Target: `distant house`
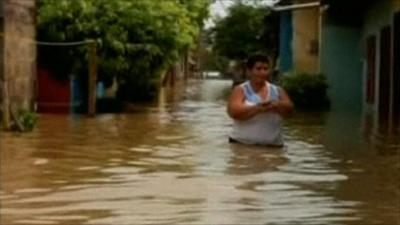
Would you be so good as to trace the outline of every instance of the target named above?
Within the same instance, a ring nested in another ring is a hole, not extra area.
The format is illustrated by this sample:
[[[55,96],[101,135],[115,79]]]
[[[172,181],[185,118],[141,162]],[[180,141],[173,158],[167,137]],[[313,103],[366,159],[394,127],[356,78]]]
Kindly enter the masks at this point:
[[[221,73],[218,71],[204,71],[204,76],[205,78],[216,79],[221,78]]]
[[[321,72],[326,75],[330,86],[329,93],[334,110],[352,110],[362,112],[365,117],[372,118],[371,123],[376,127],[384,127],[391,130],[400,128],[400,12],[400,0],[366,0],[361,2],[342,0],[311,0],[307,1],[283,0],[274,8],[281,13],[280,56],[280,70],[284,72],[295,70],[306,72]]]
[[[280,72],[286,73],[295,69],[302,72],[313,73],[317,73],[319,70],[319,56],[318,52],[320,33],[319,13],[320,7],[320,2],[315,0],[311,1],[301,1],[302,3],[296,4],[295,1],[287,0],[283,0],[273,9],[280,13],[280,25],[279,68]]]

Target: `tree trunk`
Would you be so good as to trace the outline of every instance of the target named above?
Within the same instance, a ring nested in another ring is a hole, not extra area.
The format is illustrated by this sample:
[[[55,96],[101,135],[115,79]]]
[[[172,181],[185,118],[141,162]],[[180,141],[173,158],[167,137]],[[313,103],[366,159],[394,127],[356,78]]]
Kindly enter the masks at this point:
[[[18,118],[21,110],[28,111],[33,111],[34,94],[36,75],[36,64],[35,21],[35,1],[19,1],[17,5],[12,1],[0,1],[3,5],[4,19],[3,51],[1,55],[3,56],[2,62],[4,63],[2,81],[2,107],[3,113],[2,117],[3,128],[9,130],[13,126],[19,126]]]

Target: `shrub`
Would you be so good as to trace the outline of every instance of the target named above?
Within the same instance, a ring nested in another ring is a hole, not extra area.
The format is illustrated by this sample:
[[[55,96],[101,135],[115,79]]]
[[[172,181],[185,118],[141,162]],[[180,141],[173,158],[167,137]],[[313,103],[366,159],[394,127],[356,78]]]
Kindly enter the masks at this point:
[[[36,113],[21,109],[17,112],[11,111],[11,115],[13,119],[11,126],[11,130],[16,131],[23,132],[27,132],[32,131],[37,123],[38,117]]]
[[[304,109],[329,109],[330,103],[327,93],[328,86],[327,84],[326,77],[322,74],[295,73],[292,73],[285,76],[283,76],[281,80],[282,86],[288,93],[293,101],[296,107]]]

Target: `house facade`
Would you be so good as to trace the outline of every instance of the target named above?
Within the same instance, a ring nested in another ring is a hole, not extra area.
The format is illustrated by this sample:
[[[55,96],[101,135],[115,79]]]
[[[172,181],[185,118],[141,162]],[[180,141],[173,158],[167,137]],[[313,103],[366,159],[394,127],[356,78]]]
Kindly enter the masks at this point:
[[[315,1],[299,1],[283,0],[274,8],[280,15],[280,25],[279,68],[280,72],[285,73],[290,72],[294,70],[314,74],[319,72],[319,44],[320,32],[319,9],[319,2]]]
[[[332,103],[332,109],[359,112],[365,119],[368,126],[378,129],[383,132],[397,133],[400,126],[400,45],[400,0],[368,0],[358,3],[341,0],[294,1],[286,0],[276,7],[281,13],[280,62],[280,72],[286,72],[292,70],[309,73],[320,72],[326,75],[329,86],[328,93]]]
[[[333,101],[340,108],[360,109],[366,123],[384,133],[398,133],[399,127],[400,108],[399,49],[399,4],[400,0],[374,0],[364,1],[362,5],[349,3],[343,0],[327,0],[322,4],[329,4],[329,9],[323,14],[321,48],[321,68],[323,73],[327,75],[331,89],[330,94]]]

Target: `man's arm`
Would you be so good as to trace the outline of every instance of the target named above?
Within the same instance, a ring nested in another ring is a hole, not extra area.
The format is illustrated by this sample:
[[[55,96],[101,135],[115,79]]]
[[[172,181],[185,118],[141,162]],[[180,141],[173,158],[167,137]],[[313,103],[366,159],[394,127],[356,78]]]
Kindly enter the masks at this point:
[[[249,106],[244,104],[245,96],[243,89],[239,86],[236,86],[233,91],[228,102],[227,109],[228,115],[232,118],[236,120],[246,120],[252,117],[261,112],[265,112],[267,110],[267,106],[259,105]]]
[[[278,90],[280,99],[277,101],[273,101],[267,106],[267,110],[269,110],[274,111],[278,113],[282,116],[287,117],[291,115],[293,113],[294,109],[294,105],[289,96],[284,89],[279,87]]]

